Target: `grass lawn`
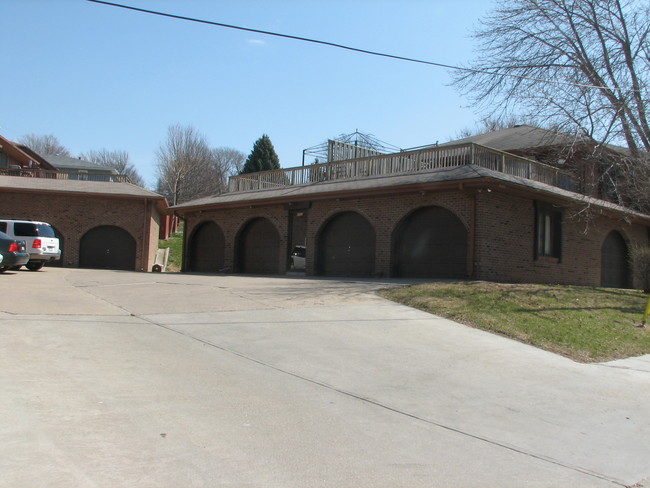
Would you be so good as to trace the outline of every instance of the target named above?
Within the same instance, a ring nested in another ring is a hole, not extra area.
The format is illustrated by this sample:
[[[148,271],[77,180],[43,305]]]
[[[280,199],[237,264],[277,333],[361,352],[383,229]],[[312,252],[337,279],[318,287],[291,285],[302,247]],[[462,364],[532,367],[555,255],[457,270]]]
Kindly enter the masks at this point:
[[[467,325],[503,335],[583,362],[602,361],[641,355],[650,353],[650,328],[640,328],[648,297],[640,291],[589,287],[473,282],[445,283],[432,283],[382,290],[381,295],[385,298],[453,320]]]
[[[182,264],[182,246],[183,236],[182,232],[172,234],[172,235],[169,239],[163,240],[159,240],[159,249],[170,248],[167,266],[166,269],[167,272],[179,272]]]

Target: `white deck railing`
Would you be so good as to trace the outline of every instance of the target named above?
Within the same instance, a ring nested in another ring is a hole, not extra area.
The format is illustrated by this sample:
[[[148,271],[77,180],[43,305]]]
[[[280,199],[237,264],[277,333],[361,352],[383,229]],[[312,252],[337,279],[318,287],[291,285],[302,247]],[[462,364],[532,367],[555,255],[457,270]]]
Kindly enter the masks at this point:
[[[228,192],[235,192],[288,187],[296,185],[304,185],[327,181],[341,181],[368,177],[407,174],[468,165],[474,165],[506,174],[536,181],[572,191],[579,191],[579,184],[570,174],[552,166],[471,143],[461,145],[434,147],[342,161],[238,175],[230,177]]]
[[[39,178],[63,180],[78,180],[89,181],[112,182],[121,182],[132,183],[128,176],[116,174],[104,174],[82,173],[70,173],[55,171],[24,168],[0,168],[0,175],[28,177]]]

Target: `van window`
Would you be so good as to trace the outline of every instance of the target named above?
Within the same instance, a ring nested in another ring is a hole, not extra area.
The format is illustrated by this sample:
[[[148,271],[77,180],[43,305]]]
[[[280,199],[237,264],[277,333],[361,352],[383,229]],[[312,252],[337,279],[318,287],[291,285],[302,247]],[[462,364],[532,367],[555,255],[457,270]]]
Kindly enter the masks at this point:
[[[49,225],[37,224],[38,234],[39,236],[44,237],[55,237],[55,233],[53,228]]]
[[[14,225],[14,231],[15,235],[19,236],[28,237],[56,237],[53,229],[51,226],[47,225],[32,223],[25,223],[15,222]]]
[[[14,234],[18,236],[30,237],[34,237],[39,235],[38,230],[36,225],[32,223],[23,223],[16,222],[14,225]]]
[[[14,222],[14,233],[16,236],[27,237],[56,237],[54,230],[50,225],[39,224],[30,222]],[[6,223],[0,222],[0,231],[6,232]],[[3,224],[5,230],[2,229]]]

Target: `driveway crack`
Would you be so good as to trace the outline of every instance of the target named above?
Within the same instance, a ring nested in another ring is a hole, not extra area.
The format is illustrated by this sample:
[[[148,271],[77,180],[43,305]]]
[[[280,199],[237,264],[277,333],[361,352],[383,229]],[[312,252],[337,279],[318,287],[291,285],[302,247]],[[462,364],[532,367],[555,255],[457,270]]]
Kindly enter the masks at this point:
[[[169,325],[164,325],[146,317],[139,317],[154,326],[162,328],[228,354],[232,355],[302,381],[310,383],[336,393],[365,403],[399,415],[414,420],[470,438],[532,458],[593,477],[622,487],[628,486],[623,482],[585,468],[567,463],[560,460],[508,444],[455,427],[433,419],[411,413],[374,399],[351,392],[323,382],[274,365],[251,356],[177,329]]]

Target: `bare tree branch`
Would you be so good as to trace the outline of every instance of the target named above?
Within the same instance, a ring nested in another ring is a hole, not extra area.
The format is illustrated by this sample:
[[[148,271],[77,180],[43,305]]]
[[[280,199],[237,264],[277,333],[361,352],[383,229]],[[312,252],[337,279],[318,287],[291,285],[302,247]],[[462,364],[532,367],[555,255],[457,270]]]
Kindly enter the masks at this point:
[[[18,142],[28,147],[37,153],[44,156],[49,155],[71,156],[69,150],[61,144],[57,138],[53,135],[44,135],[28,134],[21,137]]]
[[[81,154],[80,157],[85,160],[92,162],[101,166],[113,169],[119,174],[128,176],[132,183],[139,186],[144,187],[144,181],[134,165],[129,162],[129,154],[125,151],[118,150],[110,151],[103,148],[99,150],[90,150]]]
[[[160,146],[157,152],[157,164],[158,178],[157,191],[166,196],[169,202],[174,205],[198,198],[219,193],[225,190],[229,176],[238,173],[242,166],[245,157],[243,153],[231,148],[210,149],[204,136],[191,126],[182,126],[177,124],[169,127],[166,140]]]
[[[527,120],[543,119],[591,136],[602,143],[625,144],[635,156],[650,150],[650,128],[648,121],[650,70],[649,42],[650,38],[650,16],[648,6],[636,0],[501,0],[496,10],[483,20],[474,37],[479,42],[480,50],[477,60],[469,67],[471,71],[454,73],[455,83],[488,117],[513,113]]]

